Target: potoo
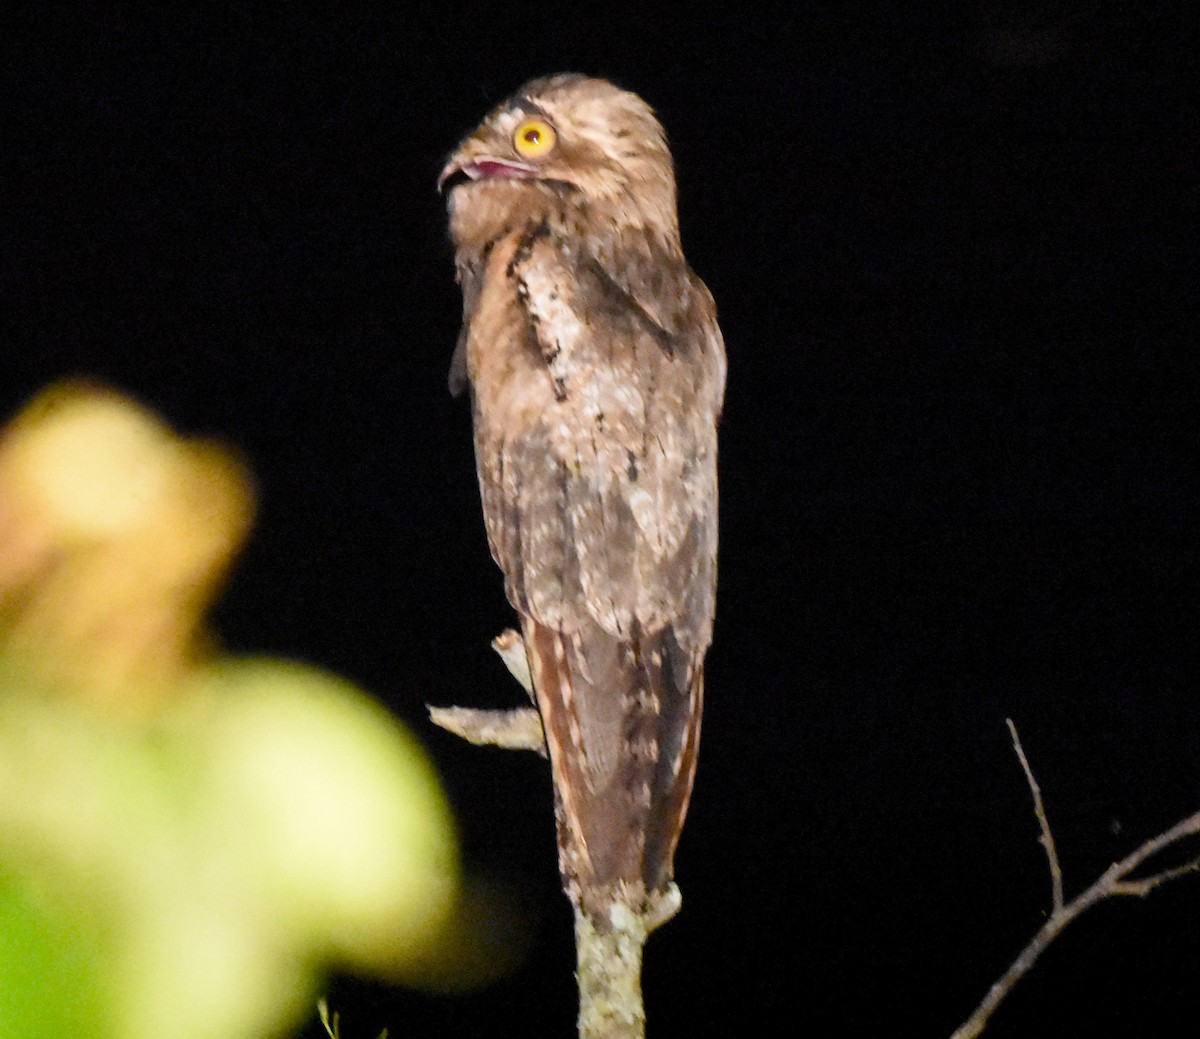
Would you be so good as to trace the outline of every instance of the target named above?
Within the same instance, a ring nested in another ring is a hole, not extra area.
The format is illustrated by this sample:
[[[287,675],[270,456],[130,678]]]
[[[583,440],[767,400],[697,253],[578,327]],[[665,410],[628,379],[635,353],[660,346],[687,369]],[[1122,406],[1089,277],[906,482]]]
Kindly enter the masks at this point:
[[[693,786],[701,721],[704,661],[714,618],[717,546],[717,428],[727,368],[712,298],[681,253],[673,164],[663,129],[645,102],[601,79],[562,75],[530,82],[492,112],[447,161],[439,182],[446,195],[465,316],[450,375],[452,391],[470,385],[478,476],[490,548],[505,577],[507,597],[518,613],[553,772],[561,872],[569,898],[601,928],[616,905],[658,920],[674,910],[673,860]]]

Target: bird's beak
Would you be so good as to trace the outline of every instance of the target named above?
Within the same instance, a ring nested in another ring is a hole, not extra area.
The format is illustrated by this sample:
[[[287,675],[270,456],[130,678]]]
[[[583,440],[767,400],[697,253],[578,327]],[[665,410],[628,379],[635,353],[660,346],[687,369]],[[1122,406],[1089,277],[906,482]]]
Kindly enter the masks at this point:
[[[539,175],[538,168],[529,164],[484,154],[475,154],[468,146],[453,155],[440,173],[437,183],[438,192],[445,194],[461,183],[495,178],[528,179]]]

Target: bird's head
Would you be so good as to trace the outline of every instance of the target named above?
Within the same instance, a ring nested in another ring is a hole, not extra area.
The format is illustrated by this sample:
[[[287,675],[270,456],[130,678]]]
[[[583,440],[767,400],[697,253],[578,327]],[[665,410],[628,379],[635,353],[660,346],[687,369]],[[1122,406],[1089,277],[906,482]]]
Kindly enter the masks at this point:
[[[455,245],[481,245],[520,227],[543,222],[568,234],[588,233],[604,228],[617,234],[633,229],[674,241],[678,239],[674,170],[664,131],[647,103],[606,81],[577,75],[561,75],[532,81],[495,109],[449,158],[438,180],[439,189],[447,196]]]

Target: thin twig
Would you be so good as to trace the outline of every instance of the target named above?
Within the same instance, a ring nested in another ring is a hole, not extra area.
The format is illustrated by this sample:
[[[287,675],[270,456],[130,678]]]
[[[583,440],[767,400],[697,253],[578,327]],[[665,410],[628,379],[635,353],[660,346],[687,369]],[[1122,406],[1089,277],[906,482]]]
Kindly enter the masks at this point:
[[[1104,898],[1126,895],[1144,896],[1162,884],[1183,875],[1200,871],[1200,856],[1183,866],[1166,869],[1148,877],[1131,879],[1130,875],[1149,859],[1167,847],[1200,833],[1200,812],[1196,812],[1140,846],[1122,860],[1113,864],[1088,888],[1068,903],[1063,903],[1061,874],[1051,832],[1038,787],[1019,741],[1015,725],[1007,720],[1017,754],[1031,789],[1054,884],[1054,908],[1047,920],[1006,971],[991,987],[983,1000],[972,1014],[953,1034],[951,1039],[974,1039],[983,1032],[992,1014],[1020,979],[1029,971],[1045,949],[1075,918]]]
[[[1188,874],[1200,872],[1200,856],[1183,865],[1164,870],[1156,874],[1128,881],[1124,881],[1114,886],[1113,895],[1130,895],[1140,897],[1144,897],[1161,884]]]
[[[1011,718],[1005,718],[1006,724],[1010,732],[1015,750],[1024,773],[1034,801],[1035,812],[1041,831],[1040,841],[1043,845],[1047,856],[1052,885],[1052,900],[1053,912],[1061,911],[1064,905],[1063,882],[1062,874],[1056,848],[1041,794],[1040,788],[1029,765],[1015,725]]]

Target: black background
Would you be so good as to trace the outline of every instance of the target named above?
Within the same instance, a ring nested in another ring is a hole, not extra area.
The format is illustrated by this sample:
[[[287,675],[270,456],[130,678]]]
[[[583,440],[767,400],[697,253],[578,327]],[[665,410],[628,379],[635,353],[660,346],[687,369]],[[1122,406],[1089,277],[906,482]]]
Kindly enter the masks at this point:
[[[331,5],[323,16],[254,7],[100,5],[5,15],[0,38],[0,401],[6,414],[53,377],[86,373],[137,395],[186,432],[215,435],[243,448],[259,477],[262,518],[215,619],[230,647],[306,658],[361,681],[417,730],[436,758],[460,817],[469,864],[526,900],[532,948],[518,972],[478,995],[436,998],[344,980],[334,989],[346,1036],[571,1035],[574,1017],[570,909],[557,888],[548,771],[538,758],[470,748],[428,726],[423,702],[505,705],[520,699],[486,642],[512,619],[482,533],[466,406],[444,390],[460,309],[435,177],[446,154],[492,105],[531,76],[570,69],[609,76],[657,108],[676,151],[686,253],[717,298],[731,365],[722,446],[721,588],[698,787],[676,867],[686,909],[650,943],[645,978],[652,1035],[949,1035],[1044,919],[1050,887],[1027,792],[1002,720],[1016,720],[1047,800],[1071,893],[1145,838],[1200,807],[1200,715],[1189,658],[1196,628],[1195,259],[1198,154],[1189,5],[1057,2],[1022,7],[984,0],[942,13],[927,5],[799,4],[791,15],[659,13],[649,5]],[[1184,880],[1150,898],[1103,905],[1070,930],[999,1013],[988,1035],[1161,1035],[1191,1006],[1200,974],[1197,880]]]

